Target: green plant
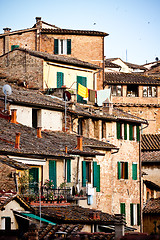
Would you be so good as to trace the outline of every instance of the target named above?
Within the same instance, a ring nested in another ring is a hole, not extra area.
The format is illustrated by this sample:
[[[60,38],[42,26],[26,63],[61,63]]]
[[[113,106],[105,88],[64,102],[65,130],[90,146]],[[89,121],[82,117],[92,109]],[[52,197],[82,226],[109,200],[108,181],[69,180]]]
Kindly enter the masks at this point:
[[[47,189],[53,189],[54,187],[53,180],[49,180],[51,179],[47,180],[46,180],[44,184],[44,187]]]
[[[21,194],[27,194],[29,190],[29,183],[33,181],[33,178],[30,174],[29,176],[29,172],[28,170],[24,170],[24,173],[23,171],[20,178],[19,176],[18,183],[19,181],[18,187],[20,195]]]

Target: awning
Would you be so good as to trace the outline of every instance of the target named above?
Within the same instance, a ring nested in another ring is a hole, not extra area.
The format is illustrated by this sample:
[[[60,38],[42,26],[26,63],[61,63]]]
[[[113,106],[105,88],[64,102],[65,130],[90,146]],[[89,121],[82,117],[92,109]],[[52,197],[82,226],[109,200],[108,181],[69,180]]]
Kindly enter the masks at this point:
[[[115,226],[111,225],[106,226],[104,225],[98,225],[98,227],[103,228],[104,228],[115,231]],[[126,226],[124,226],[124,229],[127,233],[129,231],[133,231],[137,229],[132,227]]]
[[[54,225],[55,225],[57,224],[43,218],[41,218],[38,216],[31,213],[27,213],[21,212],[20,214],[24,215],[22,216],[27,216],[27,217],[35,219],[39,221],[46,222],[49,224]]]

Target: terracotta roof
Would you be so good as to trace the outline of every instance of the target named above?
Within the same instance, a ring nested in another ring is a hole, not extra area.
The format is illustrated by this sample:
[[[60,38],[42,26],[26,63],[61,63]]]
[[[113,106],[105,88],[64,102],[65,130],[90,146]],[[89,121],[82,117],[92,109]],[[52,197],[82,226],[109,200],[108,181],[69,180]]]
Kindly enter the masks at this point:
[[[151,151],[160,150],[160,134],[142,134],[142,138],[141,147],[142,151]]]
[[[107,36],[110,34],[103,32],[99,31],[87,30],[80,30],[64,29],[55,29],[47,28],[49,29],[43,28],[41,30],[42,35],[43,34],[45,33],[50,34],[60,34],[64,35],[62,34],[75,35],[85,35],[89,36],[87,35],[94,36]]]
[[[66,222],[75,223],[87,223],[91,224],[91,222],[97,222],[103,224],[111,222],[113,223],[115,221],[115,217],[114,216],[107,213],[102,212],[98,210],[88,209],[90,208],[84,208],[79,206],[69,205],[70,206],[65,206],[47,207],[42,207],[42,208],[41,212],[43,217],[54,222],[54,221],[62,223],[68,223]],[[94,213],[96,217],[94,219]],[[36,210],[39,211],[39,209]]]
[[[147,180],[143,180],[143,181],[147,188],[151,189],[152,190],[160,191],[160,186],[151,181]]]
[[[160,162],[160,151],[146,151],[142,152],[141,156],[142,162],[143,164],[148,163],[155,163],[159,164]]]
[[[160,198],[156,198],[156,199],[151,198],[146,204],[143,210],[143,214],[160,214]]]
[[[26,210],[27,209],[34,211],[34,209],[22,198],[18,195],[10,191],[11,192],[7,191],[9,192],[2,192],[1,190],[0,195],[0,209],[1,211],[4,207],[5,206],[10,202],[13,200],[15,200],[22,204]]]
[[[124,62],[127,66],[133,69],[147,70],[145,67],[137,64],[133,64],[128,62]]]
[[[117,68],[121,68],[121,66],[119,66],[119,65],[107,60],[105,60],[105,67]]]
[[[36,129],[25,126],[20,124],[16,124],[10,123],[4,119],[0,118],[0,133],[1,137],[0,142],[0,149],[1,155],[11,154],[18,155],[35,156],[35,155],[43,158],[44,156],[53,157],[67,158],[72,157],[68,154],[65,154],[65,146],[69,147],[68,148],[68,153],[72,154],[76,154],[88,156],[103,155],[102,153],[98,152],[93,149],[95,144],[101,144],[101,142],[97,140],[92,140],[85,138],[83,140],[83,151],[76,149],[77,145],[77,138],[75,134],[71,134],[60,132],[47,132],[42,131],[42,138],[37,138]],[[16,135],[16,131],[21,133],[20,140],[20,149],[14,148],[15,139]],[[103,143],[104,149],[108,149],[117,148],[113,145],[108,143]],[[84,143],[92,145],[92,148],[84,145],[86,144]]]
[[[2,163],[7,165],[18,170],[30,169],[29,168],[27,165],[20,162],[15,161],[12,159],[6,156],[0,155],[0,162],[2,162]]]
[[[130,73],[108,72],[106,72],[105,75],[105,79],[104,86],[108,85],[109,84],[130,84],[147,85],[160,85],[160,79],[140,74]]]
[[[64,56],[62,55],[57,55],[44,52],[40,52],[27,49],[22,48],[18,47],[20,48],[16,48],[12,51],[22,51],[28,53],[29,55],[44,59],[46,61],[60,63],[82,67],[90,69],[95,69],[93,70],[100,69],[100,67],[98,65],[92,64],[88,62],[83,61],[76,58]]]

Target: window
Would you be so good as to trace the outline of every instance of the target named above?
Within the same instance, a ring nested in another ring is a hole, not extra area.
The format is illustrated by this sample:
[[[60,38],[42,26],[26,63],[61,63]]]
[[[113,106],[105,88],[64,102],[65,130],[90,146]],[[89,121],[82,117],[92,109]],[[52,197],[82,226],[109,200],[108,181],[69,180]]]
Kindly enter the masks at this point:
[[[138,97],[139,96],[138,93],[138,85],[127,85],[127,97]]]
[[[119,162],[117,163],[118,167],[118,179],[128,179],[128,162]]]
[[[126,214],[125,203],[120,203],[120,214],[124,214],[125,215]]]
[[[57,72],[57,88],[61,88],[64,84],[64,73],[60,72]]]
[[[93,187],[96,187],[96,191],[99,192],[100,192],[100,165],[97,165],[97,162],[93,162]]]
[[[102,121],[102,139],[105,138],[106,138],[106,122],[104,121]]]
[[[122,139],[127,140],[127,123],[123,123],[125,124],[117,122],[117,139]]]
[[[72,160],[68,159],[66,161],[66,178],[67,182],[71,182],[71,161]]]
[[[138,225],[140,225],[140,204],[135,204],[131,203],[130,206],[130,218],[131,226]]]
[[[77,76],[77,102],[80,103],[87,103],[87,101],[82,99],[84,98],[83,97],[79,95],[78,94],[78,85],[79,83],[85,87],[87,87],[87,77],[79,76]]]
[[[92,162],[82,161],[82,186],[85,187],[86,186],[86,182],[89,183],[91,183],[91,163]]]
[[[133,161],[132,166],[132,178],[133,180],[137,180],[137,163],[134,163]]]
[[[57,166],[56,165],[56,161],[54,160],[49,160],[49,180],[53,180],[54,187],[56,188],[57,184],[57,175],[56,170]]]
[[[83,135],[83,130],[82,123],[82,119],[78,119],[78,135]]]
[[[2,217],[1,220],[1,230],[10,231],[11,229],[11,218],[9,217]]]
[[[33,128],[37,128],[39,124],[40,127],[40,122],[41,110],[37,109],[32,109],[32,126]]]
[[[30,189],[34,190],[33,191],[37,193],[39,190],[39,168],[31,168],[30,170],[29,168],[30,181],[29,185]]]
[[[157,97],[157,87],[155,86],[143,86],[143,97]]]
[[[112,89],[111,90],[112,96],[122,96],[123,94],[122,90],[122,86],[120,85],[111,85],[108,87]]]
[[[11,45],[11,50],[12,52],[15,48],[19,48],[19,45]]]
[[[71,39],[54,39],[54,54],[64,55],[68,55],[71,54]]]

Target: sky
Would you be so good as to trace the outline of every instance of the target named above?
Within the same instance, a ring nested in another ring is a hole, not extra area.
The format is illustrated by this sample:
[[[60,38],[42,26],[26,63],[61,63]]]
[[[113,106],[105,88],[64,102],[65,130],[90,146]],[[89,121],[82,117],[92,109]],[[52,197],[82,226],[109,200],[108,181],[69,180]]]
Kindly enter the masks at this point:
[[[57,26],[61,28],[68,29],[93,30],[106,32],[110,35],[105,38],[105,51],[104,51],[106,58],[120,58],[124,61],[136,64],[143,64],[155,61],[156,56],[160,59],[160,0],[83,0],[27,0],[0,0],[0,33],[3,33],[3,28],[8,27],[12,29],[11,31],[24,29],[32,27],[35,23],[35,17],[42,17],[42,20],[46,22]]]

